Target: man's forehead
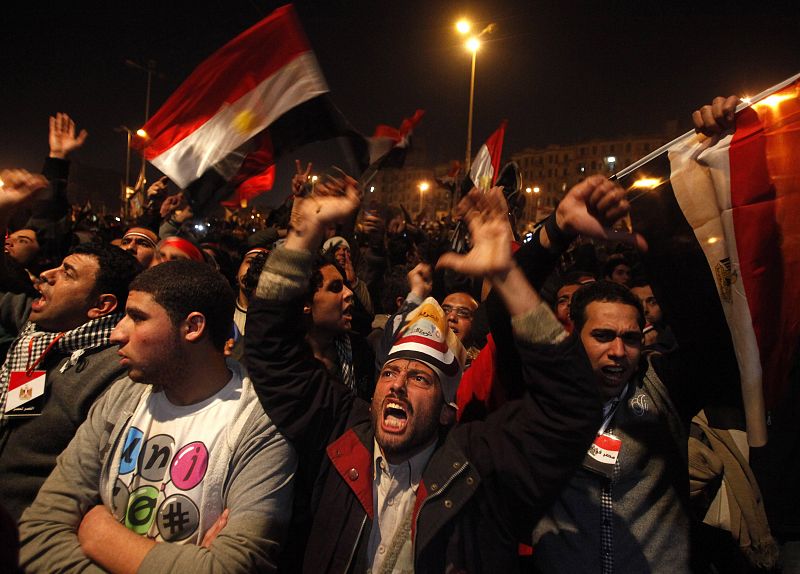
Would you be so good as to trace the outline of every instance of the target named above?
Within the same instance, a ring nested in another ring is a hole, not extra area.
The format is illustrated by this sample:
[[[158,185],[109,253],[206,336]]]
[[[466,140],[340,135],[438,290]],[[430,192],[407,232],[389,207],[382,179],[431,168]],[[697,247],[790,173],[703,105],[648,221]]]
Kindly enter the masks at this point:
[[[581,287],[581,285],[575,284],[570,284],[562,286],[557,293],[557,298],[565,295],[571,295]]]
[[[640,286],[631,288],[631,291],[640,298],[644,298],[654,296],[651,287],[647,285]]]
[[[126,312],[130,313],[137,312],[152,318],[160,316],[169,317],[167,309],[157,302],[153,295],[148,292],[136,290],[130,290],[126,305]]]
[[[24,238],[35,240],[36,238],[36,231],[29,229],[22,229],[17,231],[10,234],[11,237]]]
[[[612,326],[621,322],[627,322],[631,324],[630,327],[638,329],[639,312],[637,308],[629,304],[615,301],[592,301],[585,308],[586,324],[591,323]]]
[[[80,272],[83,271],[90,271],[97,272],[99,269],[99,263],[96,257],[93,255],[81,253],[74,253],[67,256],[63,259],[62,265],[69,266]]]
[[[123,239],[128,238],[134,238],[138,237],[152,242],[153,246],[158,242],[158,238],[154,232],[146,228],[132,227],[124,234]]]
[[[397,358],[386,362],[383,367],[399,371],[407,370],[409,371],[416,370],[426,372],[435,375],[435,371],[429,366],[421,361],[405,358]]]
[[[471,308],[477,308],[477,303],[472,296],[466,293],[462,292],[455,292],[457,293],[452,293],[446,296],[442,303],[443,304],[458,305],[462,305]]]
[[[327,284],[333,281],[339,280],[343,280],[343,276],[335,266],[330,264],[326,264],[320,268],[320,272],[323,278],[323,282]]]

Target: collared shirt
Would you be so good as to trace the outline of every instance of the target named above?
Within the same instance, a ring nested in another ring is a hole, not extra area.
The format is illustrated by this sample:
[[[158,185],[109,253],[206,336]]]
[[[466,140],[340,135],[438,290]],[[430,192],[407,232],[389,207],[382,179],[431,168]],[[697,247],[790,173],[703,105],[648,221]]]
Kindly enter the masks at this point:
[[[393,544],[395,535],[405,522],[410,520],[416,500],[416,494],[423,472],[436,446],[435,442],[416,455],[397,465],[390,464],[384,457],[377,442],[374,442],[373,506],[375,513],[368,546],[368,561],[371,566],[369,571],[373,573],[381,572],[384,562],[391,553],[398,553],[393,569],[394,572],[413,572],[413,549],[410,533],[402,540]]]

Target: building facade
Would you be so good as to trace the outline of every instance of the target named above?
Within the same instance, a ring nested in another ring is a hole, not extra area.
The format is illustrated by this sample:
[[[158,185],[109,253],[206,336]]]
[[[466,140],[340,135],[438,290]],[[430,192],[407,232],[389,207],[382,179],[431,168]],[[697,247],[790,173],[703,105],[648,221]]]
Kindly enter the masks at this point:
[[[619,171],[663,145],[668,139],[664,136],[632,136],[615,139],[596,140],[570,145],[550,145],[545,148],[527,148],[511,155],[511,159],[517,162],[522,172],[523,188],[527,193],[528,199],[522,220],[537,221],[549,215],[564,195],[570,188],[590,175],[599,173],[608,176]]]

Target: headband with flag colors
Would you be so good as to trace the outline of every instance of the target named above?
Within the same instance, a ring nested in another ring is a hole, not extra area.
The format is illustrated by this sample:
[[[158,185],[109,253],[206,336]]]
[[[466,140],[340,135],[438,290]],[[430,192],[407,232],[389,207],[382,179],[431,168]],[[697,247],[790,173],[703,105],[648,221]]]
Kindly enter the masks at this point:
[[[198,247],[188,240],[175,236],[171,236],[162,240],[159,244],[159,248],[167,246],[174,247],[187,255],[192,260],[199,262],[204,262],[205,260],[202,253]]]
[[[419,307],[410,312],[396,334],[395,339],[387,358],[386,363],[399,359],[408,359],[420,361],[434,370],[439,378],[445,401],[454,404],[457,387],[461,377],[466,356],[466,352],[462,344],[448,326],[446,315],[435,299],[429,296]]]
[[[632,225],[650,244],[645,261],[654,291],[681,348],[682,360],[700,385],[692,392],[702,400],[711,400],[718,404],[734,404],[743,399],[749,443],[759,447],[766,442],[766,410],[778,408],[789,399],[788,375],[800,335],[800,135],[800,73],[739,106],[736,116],[736,130],[713,138],[703,138],[690,131],[617,174],[618,183],[629,190]]]

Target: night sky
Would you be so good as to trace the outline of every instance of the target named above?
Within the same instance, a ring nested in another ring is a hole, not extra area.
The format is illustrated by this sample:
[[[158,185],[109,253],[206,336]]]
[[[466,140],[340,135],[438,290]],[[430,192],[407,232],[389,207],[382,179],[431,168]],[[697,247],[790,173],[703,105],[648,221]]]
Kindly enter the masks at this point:
[[[690,111],[719,94],[754,94],[800,71],[800,3],[693,3],[604,0],[592,2],[495,1],[491,2],[326,0],[298,2],[296,7],[330,87],[333,99],[355,127],[368,135],[379,122],[395,125],[417,108],[428,110],[418,131],[430,164],[464,158],[470,58],[452,24],[462,15],[484,24],[494,21],[498,27],[478,55],[473,151],[505,117],[509,120],[504,151],[507,155],[524,147],[661,131],[665,121],[676,119],[688,130]],[[279,2],[236,0],[212,3],[154,2],[109,3],[107,8],[75,8],[78,2],[16,9],[7,14],[0,57],[3,72],[0,166],[39,169],[47,148],[47,116],[64,110],[91,133],[88,142],[75,158],[80,164],[124,170],[125,136],[112,130],[121,123],[137,129],[144,121],[145,73],[126,66],[124,60],[155,60],[164,76],[153,81],[152,114],[197,64],[229,40],[268,14]],[[338,152],[329,143],[297,154],[300,158],[325,159]],[[285,160],[278,165],[278,190],[289,178],[293,167]]]

